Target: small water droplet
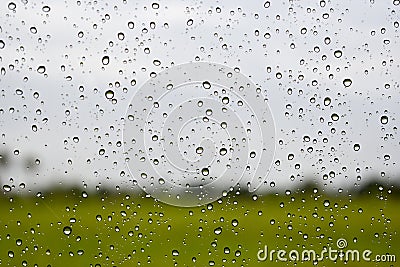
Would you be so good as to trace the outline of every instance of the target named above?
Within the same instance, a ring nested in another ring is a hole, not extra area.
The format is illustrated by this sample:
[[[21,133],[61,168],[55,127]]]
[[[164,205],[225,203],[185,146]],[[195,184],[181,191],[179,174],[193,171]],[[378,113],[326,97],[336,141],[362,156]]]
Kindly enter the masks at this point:
[[[209,81],[204,81],[202,84],[204,89],[210,89],[211,87],[211,85]]]
[[[37,32],[37,28],[35,27],[30,27],[30,31],[32,34],[36,34]]]
[[[341,50],[337,50],[334,52],[334,55],[336,58],[340,58],[342,55],[342,51]]]
[[[223,156],[227,154],[227,149],[225,148],[221,148],[219,151],[220,155]]]
[[[109,57],[110,56],[103,56],[102,60],[102,64],[104,65],[108,65],[110,60]]]
[[[352,80],[348,78],[347,78],[343,80],[343,85],[346,87],[350,87],[352,83]]]
[[[10,10],[14,11],[16,8],[16,4],[14,2],[10,2],[8,5],[9,10]]]
[[[63,233],[66,235],[70,235],[72,232],[72,228],[68,226],[65,226],[63,229]]]
[[[159,9],[159,4],[157,3],[152,3],[152,8],[155,9]]]
[[[214,233],[217,235],[220,235],[222,232],[222,228],[220,227],[218,227],[214,229]]]
[[[339,115],[335,113],[334,112],[331,116],[331,119],[334,121],[338,121],[339,119]]]
[[[106,98],[108,99],[112,99],[114,96],[114,92],[111,90],[107,90],[105,93]]]
[[[355,151],[359,151],[360,149],[360,144],[354,144],[353,148]]]
[[[325,97],[324,101],[324,105],[327,106],[329,106],[331,102],[331,99],[329,97]]]
[[[197,147],[196,150],[197,155],[198,154],[202,154],[204,150],[203,147]]]
[[[43,74],[46,70],[45,66],[42,65],[38,67],[37,70],[38,73]]]
[[[42,11],[48,13],[46,12],[50,12],[50,10],[51,10],[49,6],[43,6],[42,9]]]
[[[12,186],[7,185],[3,185],[3,190],[6,192],[10,192],[12,188],[10,187]]]
[[[387,116],[386,115],[382,115],[384,116],[381,116],[380,120],[382,124],[387,124],[389,120]]]
[[[201,172],[203,174],[201,175],[208,176],[209,174],[209,169],[207,168],[203,168]]]
[[[227,97],[223,97],[222,100],[223,105],[224,104],[228,104],[229,102],[229,98]]]
[[[117,38],[122,41],[123,39],[124,41],[125,37],[124,33],[120,32],[117,34]]]

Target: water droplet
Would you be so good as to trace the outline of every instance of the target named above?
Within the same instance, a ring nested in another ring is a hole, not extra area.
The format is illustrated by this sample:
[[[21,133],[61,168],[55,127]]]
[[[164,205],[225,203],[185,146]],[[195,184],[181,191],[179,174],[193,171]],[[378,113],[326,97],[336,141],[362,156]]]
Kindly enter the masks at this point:
[[[51,10],[49,6],[43,6],[42,9],[42,11],[48,13],[46,12],[50,12],[50,10]]]
[[[0,49],[3,49],[5,46],[5,42],[2,40],[0,40]]]
[[[227,149],[225,148],[221,148],[219,151],[220,155],[223,156],[227,154]]]
[[[232,222],[232,226],[236,227],[238,224],[238,220],[237,219],[233,219]]]
[[[179,256],[179,251],[177,250],[173,250],[172,253],[173,256]]]
[[[108,99],[112,99],[114,96],[114,92],[111,90],[107,90],[105,93],[106,98]]]
[[[201,172],[203,174],[201,175],[208,176],[209,174],[209,169],[207,168],[203,168]]]
[[[204,149],[202,148],[204,147],[197,147],[196,150],[197,155],[198,154],[202,154]]]
[[[186,24],[188,25],[186,26],[192,26],[193,24],[193,19],[189,19]]]
[[[42,65],[38,67],[37,70],[38,73],[43,74],[46,70],[45,66]]]
[[[72,231],[71,227],[67,226],[66,225],[63,229],[63,233],[66,235],[70,235],[72,232]]]
[[[14,2],[10,2],[8,5],[9,10],[10,10],[14,11],[16,8],[16,4]]]
[[[37,28],[35,27],[30,27],[30,31],[32,34],[36,34],[37,32]]]
[[[124,41],[125,37],[124,33],[120,32],[117,34],[117,38],[122,41],[123,39]]]
[[[214,229],[214,233],[217,235],[221,234],[222,232],[222,228],[220,227],[218,227]]]
[[[156,66],[160,66],[161,65],[161,61],[156,59],[154,61],[153,59],[153,64]]]
[[[360,144],[354,144],[353,148],[354,148],[355,151],[359,151],[360,149]]]
[[[382,115],[384,116],[381,116],[380,120],[382,124],[387,124],[389,120],[387,116],[386,115]]]
[[[338,121],[339,119],[339,115],[335,113],[334,112],[331,116],[331,119],[334,121]]]
[[[155,9],[159,9],[159,4],[157,3],[152,3],[152,8]]]
[[[109,57],[110,56],[103,56],[102,60],[102,64],[104,65],[108,65],[110,60]]]
[[[350,87],[352,83],[352,80],[348,78],[347,78],[343,80],[343,85],[346,87]]]
[[[331,103],[331,99],[329,97],[325,97],[324,102],[324,104],[325,106],[329,106]]]
[[[3,185],[3,190],[6,192],[10,192],[12,188],[10,187],[12,186],[7,185]]]
[[[210,89],[211,87],[211,85],[209,81],[204,81],[202,84],[204,89]]]
[[[224,104],[228,104],[229,102],[229,98],[227,97],[223,97],[222,100],[223,105]]]
[[[270,1],[266,1],[264,4],[264,8],[269,8],[270,6]]]
[[[334,55],[336,58],[340,58],[342,55],[342,51],[341,50],[337,50],[334,52]]]

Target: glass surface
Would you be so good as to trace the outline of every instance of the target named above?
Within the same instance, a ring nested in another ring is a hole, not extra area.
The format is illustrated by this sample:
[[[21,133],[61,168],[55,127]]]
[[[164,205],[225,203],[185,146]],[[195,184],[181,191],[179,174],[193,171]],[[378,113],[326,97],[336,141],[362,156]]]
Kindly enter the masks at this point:
[[[0,265],[5,266],[211,266],[314,266],[397,266],[400,223],[398,208],[400,201],[400,140],[398,130],[400,96],[399,1],[177,1],[37,1],[20,0],[0,3],[0,244]]]

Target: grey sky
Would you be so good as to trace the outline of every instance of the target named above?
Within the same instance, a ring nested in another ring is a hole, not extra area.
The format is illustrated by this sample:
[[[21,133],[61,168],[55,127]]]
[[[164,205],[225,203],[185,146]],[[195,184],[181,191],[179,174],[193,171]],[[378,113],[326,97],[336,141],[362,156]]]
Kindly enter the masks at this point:
[[[159,7],[155,10],[148,1],[120,1],[114,6],[104,2],[68,1],[49,4],[50,12],[42,11],[45,4],[35,1],[24,2],[16,1],[16,11],[8,9],[8,1],[0,4],[0,38],[6,45],[0,51],[0,65],[6,69],[0,76],[1,92],[0,103],[1,151],[11,151],[9,166],[0,173],[1,183],[17,186],[24,181],[27,189],[38,190],[49,185],[62,184],[88,184],[89,188],[99,185],[130,187],[132,178],[125,166],[121,143],[122,120],[129,102],[139,87],[146,82],[152,72],[157,73],[170,66],[197,60],[214,62],[240,68],[241,72],[261,87],[268,98],[270,107],[275,120],[277,147],[274,163],[267,184],[261,190],[268,189],[272,180],[277,188],[285,188],[296,184],[307,177],[315,178],[332,189],[361,183],[371,175],[385,175],[382,179],[395,179],[399,172],[400,148],[398,132],[400,59],[399,44],[399,6],[395,6],[392,1],[340,1],[323,5],[316,1],[272,1],[267,9],[261,1],[248,1],[244,4],[240,1],[158,1]],[[25,170],[24,160],[30,156],[40,159],[40,164],[31,172]],[[115,102],[106,98],[105,91],[113,89]],[[46,66],[45,74],[37,73],[38,66]],[[352,80],[351,86],[345,88],[343,81],[348,78]],[[102,65],[102,57],[109,56],[109,65]],[[383,115],[388,117],[387,125],[380,122]],[[326,97],[331,99],[330,105],[323,105]],[[338,49],[342,52],[338,59],[334,54]],[[334,122],[332,114],[337,114],[340,118]],[[360,150],[354,151],[355,144],[360,144]],[[134,23],[133,30],[128,27],[129,21]],[[22,89],[22,96],[16,93],[16,89]],[[37,125],[38,131],[32,131],[32,125]],[[310,142],[304,142],[304,136],[309,136]],[[20,150],[19,155],[13,155],[13,150]],[[288,160],[289,153],[294,155],[293,160]],[[40,93],[38,98],[34,98],[34,92]],[[158,59],[161,65],[153,64]]]

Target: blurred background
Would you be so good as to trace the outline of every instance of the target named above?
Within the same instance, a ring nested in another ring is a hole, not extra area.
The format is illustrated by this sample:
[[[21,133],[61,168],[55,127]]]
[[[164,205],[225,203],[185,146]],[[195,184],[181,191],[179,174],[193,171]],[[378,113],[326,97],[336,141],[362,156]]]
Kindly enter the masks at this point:
[[[318,248],[335,244],[338,237],[345,237],[352,249],[372,248],[383,254],[395,252],[400,243],[398,235],[400,223],[397,212],[400,177],[400,142],[398,128],[400,94],[399,1],[332,2],[328,1],[255,1],[244,4],[240,1],[118,1],[111,3],[100,1],[49,1],[3,1],[0,6],[0,181],[2,188],[0,230],[1,264],[21,266],[81,262],[90,266],[180,264],[187,266],[257,266],[256,252],[268,242],[274,247]],[[191,209],[171,207],[155,200],[141,190],[127,168],[122,135],[125,114],[129,103],[142,84],[165,69],[184,63],[198,61],[214,62],[235,68],[255,83],[266,97],[274,119],[276,131],[276,151],[268,177],[256,193],[248,194],[245,184],[229,185],[227,194],[215,203]],[[398,266],[393,262],[385,266]]]

